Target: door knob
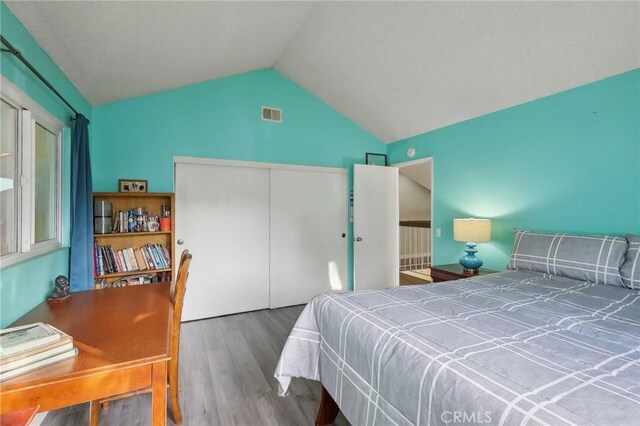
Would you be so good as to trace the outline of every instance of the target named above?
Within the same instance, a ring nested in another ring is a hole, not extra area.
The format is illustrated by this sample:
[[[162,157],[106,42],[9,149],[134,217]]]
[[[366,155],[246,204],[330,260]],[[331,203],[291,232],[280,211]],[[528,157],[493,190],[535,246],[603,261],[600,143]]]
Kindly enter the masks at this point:
[[[342,233],[341,236],[343,238],[347,237],[346,236],[346,233]]]
[[[181,239],[178,239],[177,242],[178,245],[183,245],[184,243],[185,242]]]
[[[356,242],[361,242],[362,240],[362,238],[360,237],[356,237]]]

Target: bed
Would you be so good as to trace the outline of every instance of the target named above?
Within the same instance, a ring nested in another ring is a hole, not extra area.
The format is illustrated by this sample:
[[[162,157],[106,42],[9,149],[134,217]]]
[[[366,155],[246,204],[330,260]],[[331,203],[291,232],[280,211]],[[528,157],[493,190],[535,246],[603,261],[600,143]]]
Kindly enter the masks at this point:
[[[306,306],[287,340],[275,373],[284,395],[292,378],[299,377],[320,381],[347,419],[354,425],[394,424],[402,425],[477,424],[511,425],[515,424],[638,425],[640,421],[640,272],[640,241],[600,237],[578,237],[578,250],[569,235],[562,237],[516,231],[516,241],[507,272],[442,283],[338,294],[320,294]],[[586,244],[594,247],[584,250],[582,238],[589,238]],[[620,275],[620,269],[628,272],[626,278]]]

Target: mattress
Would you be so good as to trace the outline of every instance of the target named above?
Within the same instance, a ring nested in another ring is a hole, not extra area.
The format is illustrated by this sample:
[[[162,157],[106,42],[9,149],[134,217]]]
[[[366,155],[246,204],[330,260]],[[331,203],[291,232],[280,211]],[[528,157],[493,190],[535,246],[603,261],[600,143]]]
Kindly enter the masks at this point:
[[[322,294],[313,299],[304,309],[286,342],[275,373],[280,385],[280,394],[284,395],[293,376],[320,381],[336,401],[346,418],[354,425],[394,424],[402,425],[479,424],[511,425],[515,424],[638,425],[640,417],[640,295],[638,291],[574,280],[536,272],[508,271],[503,273],[433,284],[339,294]]]

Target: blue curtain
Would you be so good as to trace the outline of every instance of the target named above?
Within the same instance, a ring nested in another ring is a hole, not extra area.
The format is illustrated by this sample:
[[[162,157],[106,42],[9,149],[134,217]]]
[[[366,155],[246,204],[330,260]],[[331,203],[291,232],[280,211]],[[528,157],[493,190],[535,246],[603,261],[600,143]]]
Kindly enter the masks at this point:
[[[88,120],[81,114],[77,114],[72,138],[71,157],[71,240],[70,263],[70,283],[71,291],[89,290],[93,288],[94,269],[93,262],[93,233],[92,178],[89,149]]]

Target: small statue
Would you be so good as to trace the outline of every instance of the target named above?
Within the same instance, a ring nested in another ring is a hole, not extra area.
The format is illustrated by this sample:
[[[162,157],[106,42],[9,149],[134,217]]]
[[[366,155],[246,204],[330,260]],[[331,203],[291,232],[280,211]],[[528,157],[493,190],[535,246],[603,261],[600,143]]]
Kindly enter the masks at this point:
[[[60,274],[55,280],[55,286],[51,293],[51,294],[48,300],[50,302],[59,302],[67,299],[70,295],[70,291],[69,282],[68,278]]]

